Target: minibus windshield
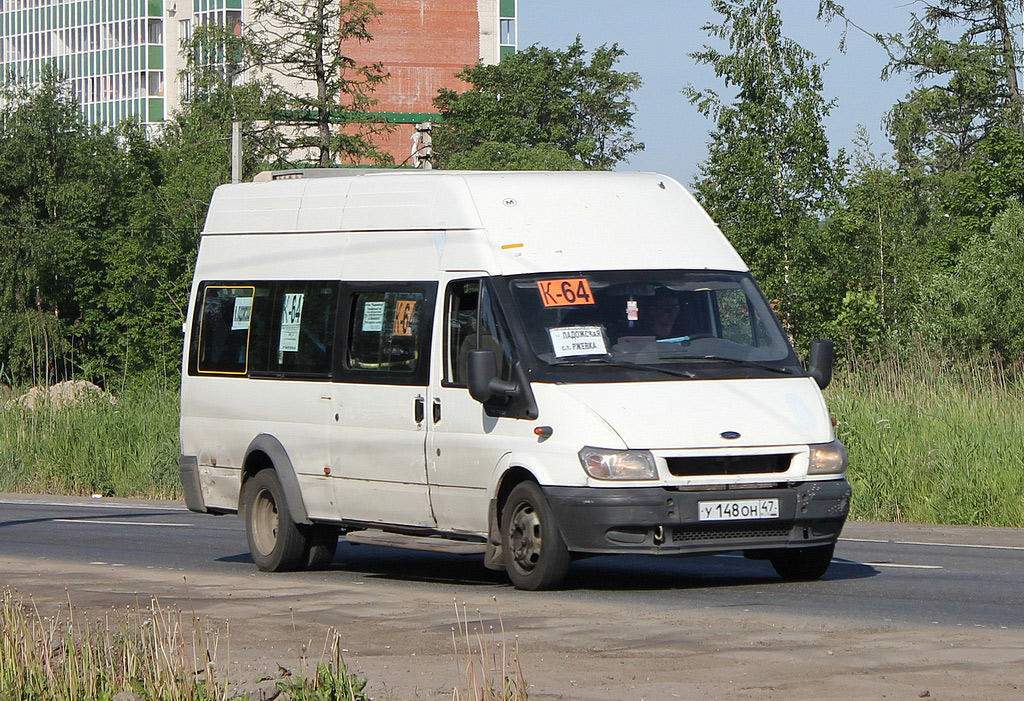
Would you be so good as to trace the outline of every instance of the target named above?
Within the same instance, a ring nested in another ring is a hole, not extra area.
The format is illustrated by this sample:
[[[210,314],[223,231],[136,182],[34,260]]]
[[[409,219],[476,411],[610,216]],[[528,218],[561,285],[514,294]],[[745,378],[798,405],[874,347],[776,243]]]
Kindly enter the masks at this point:
[[[800,372],[790,344],[750,274],[740,272],[653,270],[645,271],[601,271],[542,274],[509,278],[509,288],[516,311],[535,358],[552,372],[558,368],[630,368],[652,375],[695,377],[730,375],[743,376]]]

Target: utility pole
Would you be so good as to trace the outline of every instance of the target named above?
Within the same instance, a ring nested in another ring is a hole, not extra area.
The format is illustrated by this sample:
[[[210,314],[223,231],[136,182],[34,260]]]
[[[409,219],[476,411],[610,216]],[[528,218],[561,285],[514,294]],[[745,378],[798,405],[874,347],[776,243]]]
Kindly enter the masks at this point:
[[[231,183],[239,183],[241,180],[242,164],[242,135],[241,122],[236,120],[232,122],[231,149]]]
[[[414,167],[424,169],[432,169],[432,123],[428,121],[415,124],[415,133],[412,138],[413,142],[412,156]]]

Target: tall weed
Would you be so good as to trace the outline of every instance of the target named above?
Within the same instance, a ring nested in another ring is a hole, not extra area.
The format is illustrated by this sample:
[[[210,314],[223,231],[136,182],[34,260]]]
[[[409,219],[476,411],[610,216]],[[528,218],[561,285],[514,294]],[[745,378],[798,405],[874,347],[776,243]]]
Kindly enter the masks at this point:
[[[120,692],[131,691],[148,698],[205,701],[227,698],[228,680],[221,677],[216,662],[221,632],[200,625],[197,619],[184,616],[181,611],[166,609],[154,598],[149,605],[111,611],[99,618],[89,618],[75,611],[69,599],[67,610],[60,610],[54,615],[42,615],[34,604],[24,601],[8,588],[3,588],[0,602],[0,699],[54,699],[60,701],[74,701],[78,699],[111,699]]]
[[[10,400],[0,407],[0,491],[12,491],[176,498],[181,494],[177,471],[178,439],[178,389],[175,383],[157,378],[129,383],[112,404],[101,397],[90,397],[80,402],[59,406],[43,403],[31,408]]]
[[[457,687],[453,690],[453,701],[527,701],[529,697],[528,687],[522,670],[518,635],[510,648],[508,644],[502,613],[498,612],[498,630],[483,621],[478,610],[476,623],[471,622],[464,603],[461,608],[456,601],[457,629],[452,630],[453,644],[464,675],[464,690]]]
[[[833,387],[826,392],[830,407],[838,421],[837,436],[848,446],[850,457],[849,477],[854,489],[852,512],[854,518],[903,522],[1022,527],[1024,516],[1024,424],[1018,418],[1024,403],[1024,384],[995,359],[955,361],[920,351],[903,356],[892,354],[850,365],[837,373]]]

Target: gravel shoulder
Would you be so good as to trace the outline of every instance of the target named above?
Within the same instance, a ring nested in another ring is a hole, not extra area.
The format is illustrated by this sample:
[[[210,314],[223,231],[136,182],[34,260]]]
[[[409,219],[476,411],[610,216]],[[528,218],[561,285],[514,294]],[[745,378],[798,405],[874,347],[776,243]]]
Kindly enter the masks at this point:
[[[277,675],[279,665],[300,673],[313,667],[332,629],[338,631],[352,670],[370,679],[369,691],[375,699],[451,699],[454,687],[464,692],[468,655],[454,652],[460,618],[469,618],[472,645],[482,640],[494,656],[518,646],[523,673],[533,699],[688,699],[959,698],[1020,699],[1024,694],[1024,636],[1018,631],[863,624],[811,616],[769,616],[745,610],[726,612],[699,607],[669,613],[636,608],[625,595],[621,606],[574,600],[553,593],[527,594],[504,589],[496,596],[474,596],[446,586],[424,587],[383,579],[354,584],[324,575],[212,575],[151,568],[117,567],[0,556],[0,583],[37,604],[41,612],[55,611],[70,598],[79,614],[97,615],[157,598],[161,605],[195,613],[205,626],[220,632],[219,662],[241,689],[255,690],[258,678]]]

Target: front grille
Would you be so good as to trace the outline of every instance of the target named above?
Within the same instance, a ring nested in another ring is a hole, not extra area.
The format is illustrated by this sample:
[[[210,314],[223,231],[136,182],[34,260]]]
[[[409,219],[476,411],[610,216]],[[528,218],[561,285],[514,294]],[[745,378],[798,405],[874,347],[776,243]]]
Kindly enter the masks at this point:
[[[671,537],[673,542],[686,542],[711,540],[754,539],[775,539],[788,537],[792,528],[788,525],[773,525],[737,523],[738,524],[705,524],[690,526],[675,527],[672,531]]]
[[[670,473],[675,476],[704,476],[781,473],[788,471],[793,455],[791,454],[773,455],[710,456],[690,457],[670,457],[666,459]]]

